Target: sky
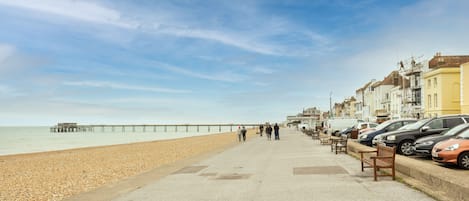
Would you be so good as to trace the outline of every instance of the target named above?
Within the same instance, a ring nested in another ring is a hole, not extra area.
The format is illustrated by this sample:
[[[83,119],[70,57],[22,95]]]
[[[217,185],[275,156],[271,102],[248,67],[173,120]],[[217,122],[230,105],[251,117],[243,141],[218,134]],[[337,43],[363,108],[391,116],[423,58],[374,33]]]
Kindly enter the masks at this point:
[[[76,122],[82,124],[102,124],[237,123],[283,122],[287,115],[294,115],[309,107],[317,107],[324,112],[329,109],[329,97],[335,103],[354,95],[356,90],[372,79],[381,80],[392,71],[398,69],[397,62],[414,57],[430,59],[437,51],[447,56],[469,54],[469,0],[404,0],[400,1],[356,0],[252,0],[248,1],[198,0],[151,1],[87,0],[0,0],[0,126],[23,125],[54,125],[59,122]]]

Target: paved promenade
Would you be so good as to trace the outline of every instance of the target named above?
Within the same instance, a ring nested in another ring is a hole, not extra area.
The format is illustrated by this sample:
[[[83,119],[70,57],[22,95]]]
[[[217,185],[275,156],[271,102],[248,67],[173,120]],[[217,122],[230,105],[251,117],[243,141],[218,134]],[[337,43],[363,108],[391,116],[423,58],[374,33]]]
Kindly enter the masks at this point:
[[[292,129],[281,129],[281,141],[267,141],[265,136],[253,139],[206,159],[193,164],[153,182],[134,191],[113,199],[119,201],[162,200],[166,201],[197,200],[209,201],[214,200],[224,201],[228,200],[279,201],[291,200],[364,201],[388,200],[405,201],[434,200],[428,196],[388,177],[379,178],[379,182],[373,182],[372,169],[366,169],[363,174],[360,170],[360,164],[358,160],[345,154],[336,155],[330,152],[330,146],[320,144],[316,141]]]

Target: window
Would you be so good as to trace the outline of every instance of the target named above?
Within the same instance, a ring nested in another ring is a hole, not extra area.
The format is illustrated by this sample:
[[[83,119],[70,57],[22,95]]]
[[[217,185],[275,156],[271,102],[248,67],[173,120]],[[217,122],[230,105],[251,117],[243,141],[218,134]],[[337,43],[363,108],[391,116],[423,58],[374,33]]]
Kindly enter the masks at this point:
[[[467,124],[468,122],[469,124],[469,118],[466,117],[465,119]]]
[[[431,86],[431,79],[428,79],[427,84],[428,85],[427,88],[430,88]]]
[[[428,95],[428,107],[431,108],[431,95]]]
[[[415,80],[414,78],[415,85],[413,86],[418,87],[419,87],[420,74],[416,74],[418,75],[415,75]]]
[[[432,129],[439,129],[443,128],[443,120],[441,119],[434,119],[436,120],[432,120],[429,124],[426,125],[428,126]]]
[[[416,105],[421,105],[421,89],[418,89],[412,92],[414,96],[414,100]]]
[[[435,92],[434,97],[434,107],[436,108],[438,106],[437,102],[438,104],[437,99],[437,95]]]
[[[401,127],[402,127],[402,122],[397,122],[395,123],[394,123],[389,126],[388,125],[387,131],[389,131],[387,132],[396,130]]]
[[[444,119],[445,127],[446,128],[452,128],[460,124],[462,124],[465,122],[460,118],[459,117],[457,118]]]
[[[433,85],[435,89],[437,86],[437,78],[434,78]]]
[[[415,123],[415,121],[404,121],[403,124],[404,126],[410,124]]]

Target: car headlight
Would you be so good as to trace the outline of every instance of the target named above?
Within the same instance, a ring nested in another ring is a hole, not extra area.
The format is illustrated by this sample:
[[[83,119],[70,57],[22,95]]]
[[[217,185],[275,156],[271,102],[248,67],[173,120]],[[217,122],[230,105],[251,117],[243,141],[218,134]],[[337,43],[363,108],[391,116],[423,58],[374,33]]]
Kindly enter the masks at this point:
[[[362,139],[366,139],[367,137],[366,133],[365,135],[361,135],[360,139],[361,138]]]
[[[428,145],[431,145],[435,142],[433,141],[427,141],[420,144],[426,146]]]
[[[389,135],[391,136],[387,136],[387,140],[393,141],[397,138],[396,137],[395,135]]]
[[[453,151],[459,148],[459,144],[454,144],[450,146],[445,148],[444,150],[447,151]]]

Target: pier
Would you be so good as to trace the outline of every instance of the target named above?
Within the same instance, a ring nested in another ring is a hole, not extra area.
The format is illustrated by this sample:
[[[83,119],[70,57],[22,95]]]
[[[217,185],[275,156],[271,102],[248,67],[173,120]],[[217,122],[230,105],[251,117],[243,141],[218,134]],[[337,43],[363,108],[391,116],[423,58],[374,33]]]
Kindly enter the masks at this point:
[[[226,131],[228,127],[231,133],[236,130],[238,126],[244,126],[247,128],[254,128],[262,124],[259,124],[218,124],[108,124],[86,125],[80,125],[76,123],[58,123],[58,124],[50,128],[50,132],[60,133],[75,132],[106,132],[134,132],[138,131],[143,132],[203,132],[212,132],[217,131],[219,132]]]

